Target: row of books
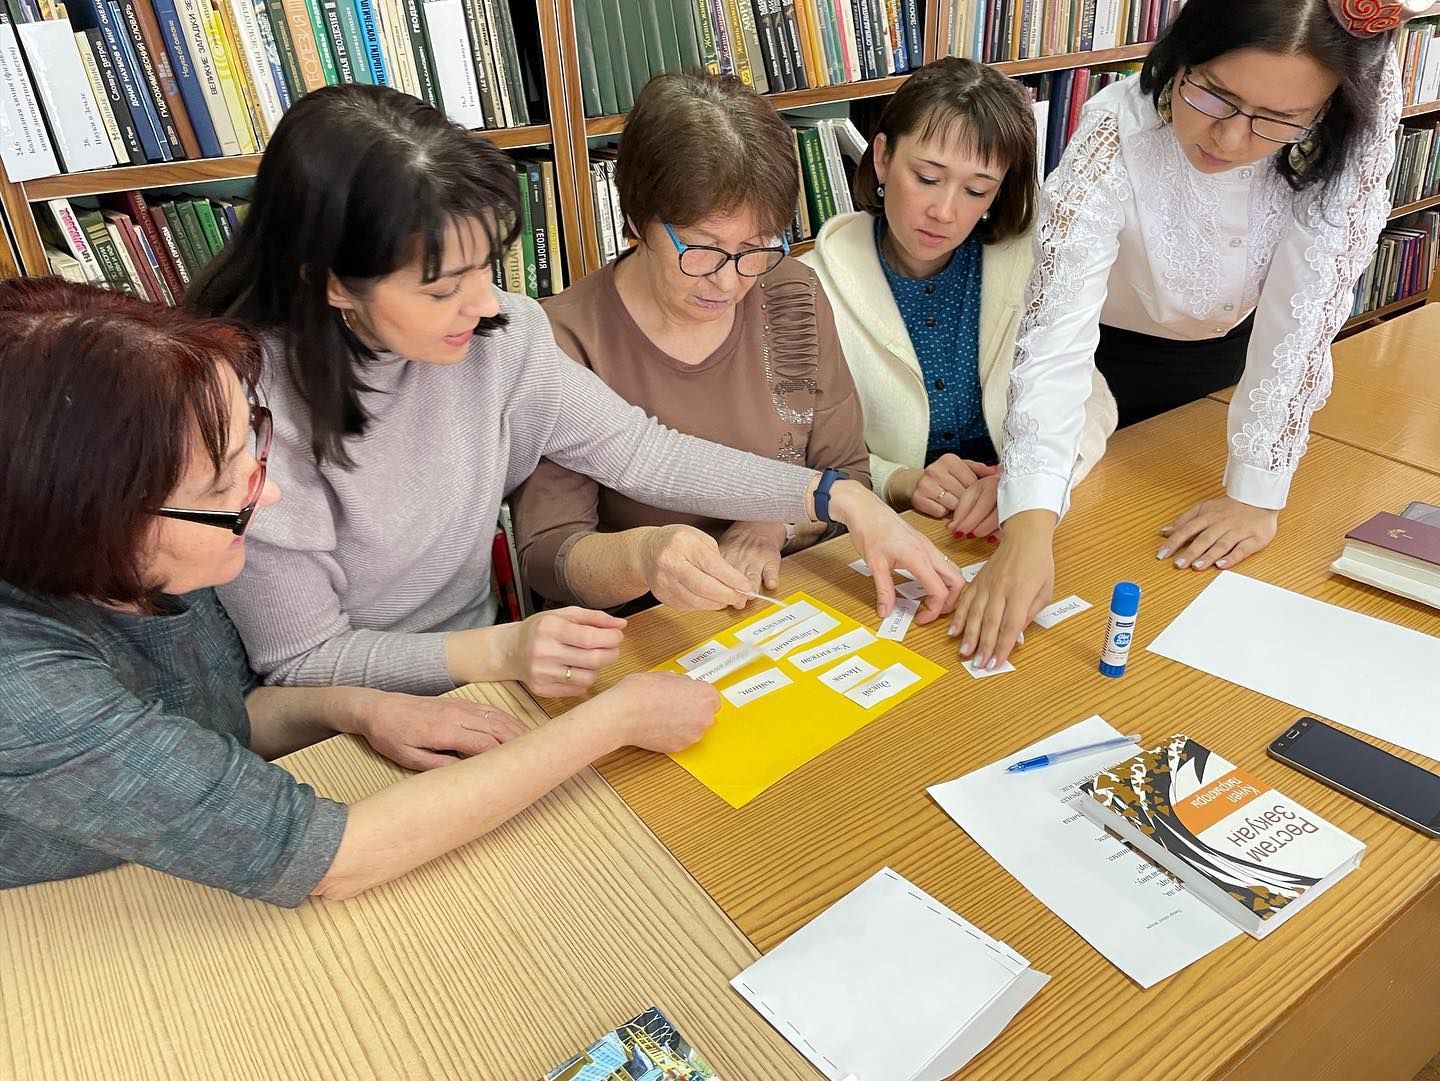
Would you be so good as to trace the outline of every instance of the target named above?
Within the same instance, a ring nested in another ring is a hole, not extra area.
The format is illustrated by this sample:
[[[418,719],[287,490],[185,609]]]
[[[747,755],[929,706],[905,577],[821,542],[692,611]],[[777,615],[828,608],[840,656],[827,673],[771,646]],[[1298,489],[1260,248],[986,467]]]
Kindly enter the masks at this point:
[[[1426,292],[1434,275],[1440,240],[1440,212],[1431,210],[1410,215],[1392,224],[1381,232],[1378,246],[1369,266],[1357,284],[1353,315],[1358,316],[1385,306]]]
[[[1085,67],[1028,77],[1021,80],[1034,101],[1038,143],[1037,166],[1042,179],[1057,167],[1066,147],[1078,128],[1084,104],[1103,88],[1126,77],[1138,69],[1135,65],[1117,70],[1095,71]]]
[[[0,117],[5,135],[0,151],[11,181],[106,167],[259,153],[288,107],[306,93],[323,86],[357,82],[388,85],[429,101],[471,130],[530,124],[529,89],[537,80],[521,61],[509,0],[67,0],[5,0],[0,7]]]
[[[903,73],[923,64],[920,0],[575,0],[574,7],[584,113],[589,117],[627,112],[647,80],[662,72],[706,70],[735,76],[761,93],[831,86]]]
[[[949,0],[950,32],[948,54],[993,63],[1107,49],[1154,40],[1175,16],[1183,0]]]
[[[1396,157],[1389,180],[1392,207],[1399,207],[1440,194],[1440,122],[1426,127],[1400,126],[1396,136]]]
[[[1396,46],[1402,70],[1402,85],[1406,106],[1440,100],[1440,20],[1429,19],[1406,24],[1397,35]]]
[[[245,199],[186,192],[161,194],[126,191],[96,197],[50,200],[38,218],[50,271],[69,280],[122,290],[155,303],[178,304],[191,282],[239,229],[250,206]],[[537,298],[552,295],[565,287],[553,162],[521,160],[515,165],[523,199],[520,238],[495,265],[496,283],[508,291]]]

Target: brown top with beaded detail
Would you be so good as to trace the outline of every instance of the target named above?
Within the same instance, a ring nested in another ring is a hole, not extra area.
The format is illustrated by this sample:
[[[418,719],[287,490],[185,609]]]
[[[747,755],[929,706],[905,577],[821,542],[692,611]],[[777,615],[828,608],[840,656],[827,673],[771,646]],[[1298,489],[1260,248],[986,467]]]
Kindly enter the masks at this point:
[[[736,308],[733,328],[723,343],[699,364],[685,364],[659,349],[634,321],[615,287],[614,263],[585,277],[543,304],[561,351],[594,371],[621,396],[674,429],[763,456],[817,468],[839,468],[868,485],[869,462],[861,407],[839,341],[830,306],[811,269],[788,257],[754,286]],[[511,496],[522,575],[529,586],[551,601],[578,604],[564,577],[564,556],[574,543],[589,532],[618,532],[637,527],[685,523],[718,537],[731,523],[724,520],[673,512],[639,503],[544,459],[534,475]],[[706,477],[695,477],[696,486],[706,485]]]

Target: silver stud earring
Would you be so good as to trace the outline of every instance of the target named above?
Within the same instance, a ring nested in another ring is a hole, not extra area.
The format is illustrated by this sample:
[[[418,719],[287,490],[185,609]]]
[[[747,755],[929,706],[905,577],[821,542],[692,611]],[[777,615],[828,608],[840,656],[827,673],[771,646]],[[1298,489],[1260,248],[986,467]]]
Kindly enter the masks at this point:
[[[879,199],[883,200],[885,197],[885,188],[884,183],[877,185],[876,194]]]

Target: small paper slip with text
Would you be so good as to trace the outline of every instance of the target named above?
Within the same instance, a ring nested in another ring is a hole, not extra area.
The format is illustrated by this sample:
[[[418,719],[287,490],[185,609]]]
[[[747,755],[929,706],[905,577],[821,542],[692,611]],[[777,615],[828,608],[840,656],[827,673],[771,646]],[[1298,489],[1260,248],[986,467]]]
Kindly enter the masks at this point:
[[[865,881],[732,980],[732,986],[830,1081],[945,1081],[993,1041],[1050,979],[1007,945],[992,938],[887,867]]]
[[[688,672],[712,660],[725,651],[726,647],[716,640],[711,640],[690,653],[678,658],[678,663]]]
[[[789,658],[790,663],[802,671],[808,671],[819,667],[835,659],[853,652],[875,641],[875,635],[866,628],[862,627],[806,651],[794,655]]]
[[[919,608],[919,601],[897,598],[890,614],[883,620],[879,629],[876,633],[879,638],[898,642],[904,639]]]
[[[973,658],[963,662],[963,669],[975,679],[985,679],[1015,671],[1014,665],[1008,661],[993,668],[980,668]]]
[[[1118,738],[1122,734],[1096,715],[967,775],[927,789],[942,809],[1031,893],[1139,985],[1148,988],[1243,933],[1238,928],[1145,859],[1086,818],[1075,801],[1089,799],[1079,785],[1133,754],[1133,747],[1103,751],[1055,766],[1012,774],[1006,768],[1016,761]]]
[[[778,660],[800,645],[814,640],[828,633],[837,627],[839,622],[835,617],[823,612],[818,612],[792,629],[762,644],[761,651],[772,660]]]
[[[901,664],[896,663],[870,679],[845,691],[846,697],[868,709],[892,697],[918,681],[919,677]]]
[[[855,658],[841,663],[819,675],[819,680],[831,689],[842,693],[876,675],[879,670],[872,664],[862,658]]]
[[[736,637],[739,641],[751,644],[756,644],[799,625],[819,613],[813,604],[801,601],[784,607],[737,632]]]
[[[779,669],[772,668],[733,685],[722,692],[724,696],[733,706],[743,706],[787,685],[793,681]]]
[[[1077,596],[1071,596],[1044,609],[1035,616],[1034,622],[1043,628],[1048,629],[1053,627],[1068,618],[1090,608],[1090,604]]]

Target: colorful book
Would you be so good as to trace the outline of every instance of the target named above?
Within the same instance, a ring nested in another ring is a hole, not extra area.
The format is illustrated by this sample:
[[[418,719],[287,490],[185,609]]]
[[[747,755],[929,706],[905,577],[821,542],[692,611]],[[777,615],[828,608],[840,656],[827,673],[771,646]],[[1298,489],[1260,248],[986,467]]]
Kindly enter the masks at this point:
[[[1111,831],[1181,881],[1188,891],[1257,939],[1265,937],[1360,864],[1364,844],[1182,733],[1120,763],[1079,786],[1089,798],[1078,801],[1080,810],[1096,824]]]
[[[699,1053],[686,1041],[673,1024],[657,1007],[652,1007],[599,1038],[586,1049],[547,1072],[543,1081],[659,1081],[665,1077],[688,1081],[720,1081],[719,1077]]]
[[[174,0],[152,0],[154,12],[163,38],[165,50],[178,85],[185,114],[191,123],[202,157],[220,157],[224,152],[208,107],[206,92],[195,69],[191,51],[187,43],[187,34]]]
[[[105,44],[102,32],[97,28],[90,28],[76,34],[77,50],[83,47],[93,63],[103,89],[103,95],[96,95],[97,105],[113,119],[120,137],[121,148],[116,150],[115,159],[119,163],[144,164],[146,159],[129,105],[121,88],[119,77],[109,50]]]
[[[444,103],[435,69],[434,57],[430,42],[424,31],[424,25],[420,11],[421,5],[420,0],[399,0],[406,31],[410,39],[411,50],[421,97],[435,108],[444,111]]]
[[[200,149],[185,109],[180,91],[151,0],[120,0],[119,9],[125,26],[135,47],[135,52],[155,106],[162,131],[168,140],[173,157],[177,160],[200,158]]]

